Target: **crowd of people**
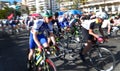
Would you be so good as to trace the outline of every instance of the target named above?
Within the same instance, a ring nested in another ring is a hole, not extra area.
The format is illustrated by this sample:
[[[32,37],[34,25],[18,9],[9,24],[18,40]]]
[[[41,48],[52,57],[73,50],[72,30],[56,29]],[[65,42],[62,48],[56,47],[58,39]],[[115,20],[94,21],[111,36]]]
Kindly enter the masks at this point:
[[[25,28],[28,30],[29,34],[29,48],[30,50],[28,56],[28,62],[31,66],[32,61],[31,63],[32,56],[34,52],[35,47],[38,47],[41,52],[42,47],[49,48],[50,43],[52,42],[54,46],[58,49],[57,44],[55,38],[56,36],[60,36],[61,34],[61,32],[63,36],[65,31],[70,32],[70,31],[75,32],[73,28],[75,26],[80,26],[81,28],[82,33],[83,37],[82,39],[84,39],[85,43],[85,48],[83,48],[82,52],[80,52],[81,59],[84,61],[85,61],[84,55],[89,51],[92,46],[92,43],[97,40],[100,42],[102,42],[107,40],[109,39],[105,37],[108,36],[112,36],[112,32],[117,32],[119,30],[120,26],[120,15],[111,16],[111,17],[106,14],[107,13],[102,12],[96,13],[92,13],[72,14],[59,14],[59,12],[56,12],[54,15],[50,10],[46,10],[44,13],[37,15],[31,16],[31,15],[27,17],[23,20],[22,21],[10,19],[5,21],[5,20],[0,21],[0,26],[2,27],[7,26],[11,26],[12,29],[15,30],[16,26],[19,28],[24,24]],[[97,30],[101,33],[99,35],[98,32],[95,31]],[[102,36],[103,38],[100,37]]]

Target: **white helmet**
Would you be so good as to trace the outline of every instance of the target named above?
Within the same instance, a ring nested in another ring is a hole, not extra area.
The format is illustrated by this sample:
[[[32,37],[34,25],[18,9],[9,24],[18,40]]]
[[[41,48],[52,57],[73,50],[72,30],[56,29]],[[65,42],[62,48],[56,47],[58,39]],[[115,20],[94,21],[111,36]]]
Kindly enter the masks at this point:
[[[108,16],[105,12],[97,12],[96,15],[97,18],[105,19],[109,17]]]

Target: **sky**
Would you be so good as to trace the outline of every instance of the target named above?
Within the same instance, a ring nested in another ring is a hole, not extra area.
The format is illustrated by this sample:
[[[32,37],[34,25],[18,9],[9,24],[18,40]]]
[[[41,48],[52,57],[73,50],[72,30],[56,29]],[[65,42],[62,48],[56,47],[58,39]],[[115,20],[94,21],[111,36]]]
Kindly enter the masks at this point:
[[[12,3],[15,1],[20,2],[22,1],[20,0],[0,0],[1,1],[8,1]]]

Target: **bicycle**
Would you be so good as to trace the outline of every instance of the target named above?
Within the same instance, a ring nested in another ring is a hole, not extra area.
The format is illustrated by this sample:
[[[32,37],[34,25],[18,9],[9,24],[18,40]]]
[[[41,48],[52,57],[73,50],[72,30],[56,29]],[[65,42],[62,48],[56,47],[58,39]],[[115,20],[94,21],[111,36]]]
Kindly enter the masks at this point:
[[[67,53],[68,54],[74,54],[72,53],[76,48],[77,50],[81,48],[78,48],[81,41],[80,39],[82,39],[81,31],[79,31],[80,27],[80,26],[75,27],[78,29],[76,31],[72,33],[72,32],[65,31],[63,36],[63,34],[61,34],[61,35],[56,37],[56,41],[59,49],[59,52],[58,50],[56,54],[58,55],[55,57],[62,59],[64,59]],[[78,41],[76,38],[76,32],[77,34]],[[71,47],[75,46],[76,47],[72,48]],[[75,44],[76,45],[74,45],[74,44]],[[55,52],[54,51],[54,53],[55,53]]]
[[[56,67],[52,60],[48,57],[46,48],[43,48],[41,52],[37,49],[39,48],[36,48],[34,53],[33,56],[31,68],[28,67],[30,66],[27,66],[29,71],[57,71],[56,68]]]
[[[88,53],[87,52],[90,62],[95,69],[99,71],[113,71],[115,67],[115,58],[112,52],[106,48],[105,47],[101,47],[100,44],[101,43],[96,42],[92,47]]]
[[[89,62],[90,64],[90,66],[94,67],[96,70],[101,71],[110,71],[114,70],[115,66],[115,58],[112,52],[106,48],[104,47],[100,47],[100,43],[96,42],[92,47],[87,54],[88,55],[84,58],[89,58],[85,60],[89,60],[88,64]],[[65,45],[64,47],[62,43],[66,41],[62,41],[61,43],[59,42],[60,49],[61,53],[58,55],[62,55],[61,56],[63,60],[67,54],[69,54],[71,58],[72,57],[74,59],[76,55],[77,57],[77,53],[78,55],[82,50],[84,47],[84,40],[81,39],[81,40],[80,44],[79,42],[77,48],[71,49],[73,48],[71,48],[66,47],[65,49]],[[69,42],[66,44],[71,44]],[[71,54],[73,55],[70,55]]]

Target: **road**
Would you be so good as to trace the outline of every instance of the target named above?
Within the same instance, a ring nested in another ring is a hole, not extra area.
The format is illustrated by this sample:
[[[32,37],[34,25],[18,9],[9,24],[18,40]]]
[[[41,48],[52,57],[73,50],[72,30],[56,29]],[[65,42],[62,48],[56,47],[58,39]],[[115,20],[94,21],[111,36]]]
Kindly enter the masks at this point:
[[[19,35],[17,40],[16,38],[15,40],[14,36],[8,37],[9,38],[5,37],[0,37],[0,71],[27,71],[26,65],[27,59],[28,41],[29,43],[28,36],[27,37],[25,33],[24,33],[23,33]],[[79,58],[76,60],[60,60],[54,59],[54,61],[58,70],[59,71],[96,71],[95,69],[91,67],[91,68],[86,67],[85,63],[83,63]],[[114,54],[116,58],[116,66],[114,70],[115,71],[120,71],[120,47],[119,43],[120,45],[120,40],[118,39],[111,38],[110,40],[109,38],[109,42],[104,45],[110,46],[107,48],[113,51],[111,52],[115,53]]]

